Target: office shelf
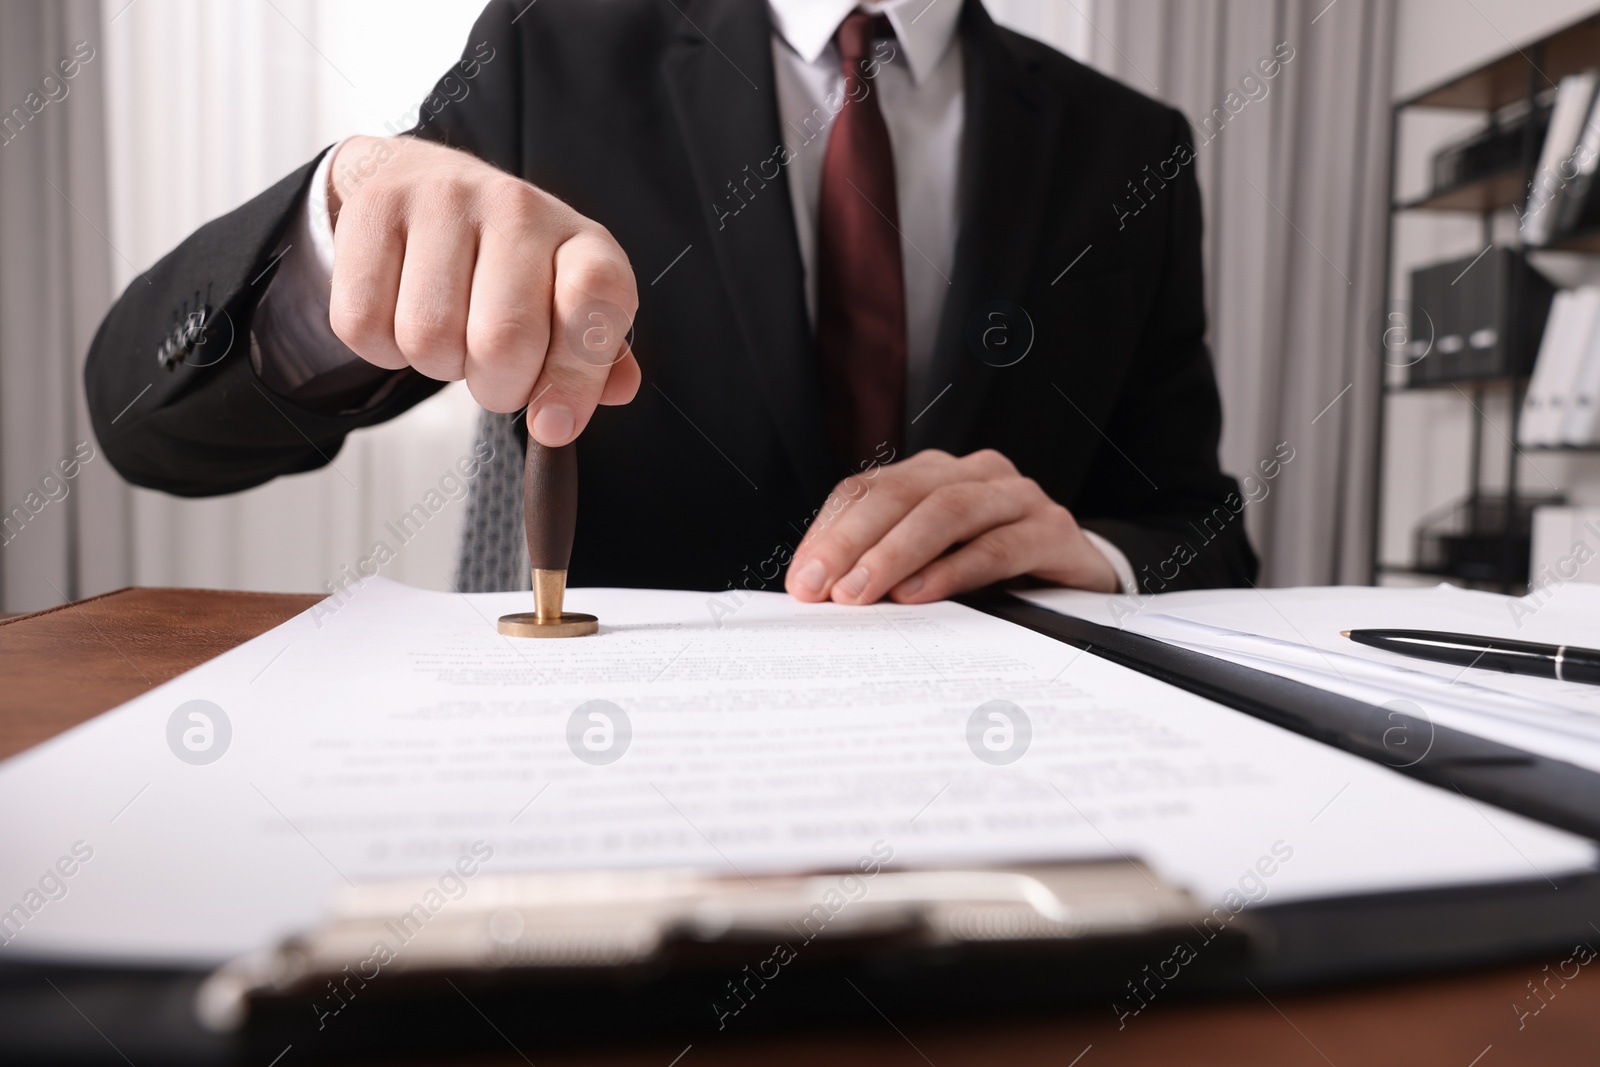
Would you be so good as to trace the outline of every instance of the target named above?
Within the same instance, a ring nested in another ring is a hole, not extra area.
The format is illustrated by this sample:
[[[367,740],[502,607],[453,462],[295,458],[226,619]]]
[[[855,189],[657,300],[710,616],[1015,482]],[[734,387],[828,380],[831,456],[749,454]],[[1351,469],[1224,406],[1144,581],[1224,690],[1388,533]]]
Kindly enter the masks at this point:
[[[1401,103],[1400,108],[1420,107],[1481,111],[1492,111],[1526,98],[1529,94],[1530,66],[1537,66],[1535,76],[1543,88],[1554,86],[1566,75],[1577,73],[1593,65],[1600,54],[1600,14],[1572,24],[1532,44],[1512,50],[1473,70],[1444,82]]]
[[[1388,576],[1441,580],[1470,589],[1485,591],[1496,591],[1500,585],[1498,580],[1487,582],[1464,576],[1426,568],[1410,563],[1401,564],[1379,563],[1375,569],[1375,577]]]
[[[1452,391],[1454,387],[1464,391],[1479,390],[1497,390],[1515,386],[1519,388],[1525,386],[1527,380],[1526,376],[1509,377],[1505,376],[1462,378],[1416,383],[1385,384],[1384,390],[1387,395],[1425,393]]]
[[[1438,578],[1474,582],[1478,580],[1452,573],[1444,568],[1429,568],[1413,563],[1380,563],[1377,568],[1378,573],[1385,575]]]
[[[1600,229],[1589,229],[1578,232],[1562,235],[1552,240],[1548,245],[1544,246],[1544,250],[1600,253]]]
[[[1388,574],[1435,578],[1511,593],[1525,591],[1528,566],[1527,533],[1522,527],[1521,465],[1530,454],[1600,454],[1600,445],[1516,447],[1526,376],[1504,376],[1407,384],[1383,384],[1377,399],[1370,537],[1371,581]],[[1390,211],[1384,275],[1386,287],[1384,308],[1395,306],[1398,295],[1392,287],[1396,222],[1403,213],[1465,213],[1479,216],[1483,244],[1493,244],[1495,213],[1522,207],[1537,166],[1538,145],[1531,123],[1522,138],[1519,164],[1480,179],[1406,201],[1397,198],[1397,168],[1403,115],[1413,108],[1439,108],[1481,112],[1486,119],[1515,104],[1531,110],[1551,95],[1562,77],[1600,65],[1600,14],[1593,14],[1519,48],[1511,47],[1490,62],[1394,104],[1391,109]],[[1421,516],[1413,532],[1419,557],[1406,565],[1381,562],[1380,551],[1387,459],[1385,434],[1390,398],[1402,393],[1456,396],[1459,403],[1471,403],[1471,445],[1463,452],[1468,468],[1465,495],[1454,507],[1473,517],[1494,498],[1513,502],[1520,521],[1496,524],[1474,518],[1456,530],[1437,528],[1441,515]],[[1547,250],[1600,254],[1600,226],[1555,238]],[[1509,407],[1509,426],[1490,423],[1478,398],[1487,394]],[[1470,568],[1430,565],[1422,542],[1431,530],[1434,559],[1472,556]],[[1504,469],[1493,489],[1485,478],[1486,448],[1503,455]],[[1459,542],[1472,539],[1470,554]]]
[[[1478,214],[1512,206],[1520,202],[1526,190],[1526,171],[1519,167],[1493,174],[1412,200],[1394,205],[1396,211],[1464,212]]]

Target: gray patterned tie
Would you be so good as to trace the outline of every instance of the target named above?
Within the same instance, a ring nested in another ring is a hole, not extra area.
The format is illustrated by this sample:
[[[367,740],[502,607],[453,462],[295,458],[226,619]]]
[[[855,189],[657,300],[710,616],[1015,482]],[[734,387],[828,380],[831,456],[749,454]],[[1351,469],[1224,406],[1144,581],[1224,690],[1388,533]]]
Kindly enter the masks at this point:
[[[526,432],[522,414],[500,414],[484,411],[479,418],[474,445],[476,450],[485,443],[493,447],[492,458],[480,468],[479,474],[470,484],[462,539],[454,581],[458,592],[487,592],[525,590],[532,588],[522,518],[523,472]]]

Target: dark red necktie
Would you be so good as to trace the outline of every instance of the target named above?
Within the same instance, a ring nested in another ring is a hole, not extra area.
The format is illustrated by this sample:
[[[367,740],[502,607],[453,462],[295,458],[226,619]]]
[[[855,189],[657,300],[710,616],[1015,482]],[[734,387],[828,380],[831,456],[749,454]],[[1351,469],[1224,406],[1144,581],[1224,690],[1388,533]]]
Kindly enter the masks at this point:
[[[863,75],[876,36],[887,31],[887,19],[858,11],[847,16],[836,34],[847,100],[833,124],[822,169],[817,250],[817,341],[830,439],[838,458],[854,469],[886,443],[898,453],[902,446],[907,354],[906,311],[894,162],[888,132],[872,81]]]

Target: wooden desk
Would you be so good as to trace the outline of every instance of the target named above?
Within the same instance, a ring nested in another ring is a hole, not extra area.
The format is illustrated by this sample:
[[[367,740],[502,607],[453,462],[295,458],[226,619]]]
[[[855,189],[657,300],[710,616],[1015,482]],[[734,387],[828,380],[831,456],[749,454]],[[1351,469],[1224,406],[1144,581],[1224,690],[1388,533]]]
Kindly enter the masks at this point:
[[[1351,989],[1226,1000],[1157,1002],[1120,1031],[1109,1010],[1075,1009],[1048,1020],[885,1020],[881,1028],[842,1033],[821,1028],[782,1038],[729,1037],[697,1043],[677,1062],[678,1067],[729,1067],[756,1062],[783,1067],[823,1063],[955,1067],[990,1064],[1101,1067],[1156,1064],[1370,1067],[1505,1067],[1516,1064],[1545,1066],[1600,1063],[1600,961],[1585,967],[1564,988],[1551,979],[1548,1006],[1519,1025],[1512,1003],[1530,1003],[1526,983],[1543,979],[1562,957],[1511,966]],[[0,624],[0,758],[36,744],[274,626],[316,602],[314,596],[133,588]],[[684,1049],[673,1042],[654,1041],[584,1054],[527,1048],[472,1062],[517,1067],[531,1061],[543,1067],[668,1067]],[[620,1020],[611,1041],[626,1038],[626,1020]]]

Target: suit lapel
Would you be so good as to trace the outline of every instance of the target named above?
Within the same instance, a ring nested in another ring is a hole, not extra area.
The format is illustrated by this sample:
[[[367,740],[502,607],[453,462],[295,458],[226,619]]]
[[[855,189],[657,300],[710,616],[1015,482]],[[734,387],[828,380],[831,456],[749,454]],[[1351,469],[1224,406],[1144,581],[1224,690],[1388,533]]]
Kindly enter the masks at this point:
[[[779,436],[808,497],[821,499],[833,482],[823,425],[821,392],[804,298],[804,278],[785,168],[769,162],[781,140],[771,45],[771,27],[765,3],[742,0],[698,0],[684,3],[680,32],[668,46],[663,63],[665,83],[689,159],[716,263]]]
[[[965,115],[961,162],[961,217],[951,286],[943,309],[926,396],[913,399],[907,436],[908,454],[931,446],[961,453],[974,447],[971,434],[993,379],[1006,371],[986,365],[974,353],[968,334],[982,331],[978,313],[995,300],[1022,306],[1034,272],[1040,227],[1060,126],[1062,102],[1011,49],[978,0],[966,0],[960,22],[965,70]],[[1024,315],[1006,324],[1014,344],[1033,332]]]

